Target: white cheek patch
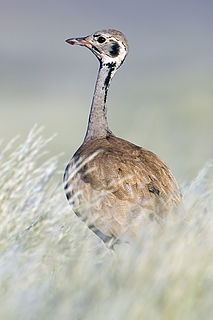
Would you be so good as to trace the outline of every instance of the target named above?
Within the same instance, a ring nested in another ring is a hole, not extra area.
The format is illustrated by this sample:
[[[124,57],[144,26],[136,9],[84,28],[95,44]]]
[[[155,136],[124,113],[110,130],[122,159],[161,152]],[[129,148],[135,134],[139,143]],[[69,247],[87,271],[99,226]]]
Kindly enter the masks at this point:
[[[120,41],[118,42],[116,39],[111,42],[111,47],[109,52],[110,54],[111,55],[104,60],[111,61],[112,61],[119,65],[123,62],[127,54],[127,50],[124,44]]]
[[[126,56],[128,52],[128,49],[122,41],[117,39],[111,35],[106,33],[101,34],[100,32],[97,34],[93,35],[93,38],[99,37],[103,35],[103,36],[106,40],[101,47],[97,46],[98,47],[97,49],[95,43],[92,49],[93,53],[105,64],[110,63],[114,63],[119,67],[125,59]],[[102,51],[101,49],[102,46]]]

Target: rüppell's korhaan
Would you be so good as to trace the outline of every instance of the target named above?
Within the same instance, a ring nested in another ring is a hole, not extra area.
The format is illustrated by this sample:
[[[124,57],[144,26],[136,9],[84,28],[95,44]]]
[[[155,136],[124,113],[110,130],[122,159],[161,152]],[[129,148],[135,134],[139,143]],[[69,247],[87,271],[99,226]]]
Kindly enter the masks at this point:
[[[88,36],[69,39],[65,41],[72,45],[78,45],[88,48],[98,58],[100,65],[91,107],[86,134],[83,142],[70,161],[65,170],[64,179],[66,196],[74,211],[104,242],[119,240],[131,241],[140,233],[142,217],[148,215],[159,217],[169,214],[181,201],[182,196],[176,181],[170,170],[164,162],[160,160],[156,154],[121,138],[115,136],[109,128],[107,120],[107,94],[112,78],[127,56],[128,50],[128,44],[126,38],[120,31],[110,29],[98,31]]]

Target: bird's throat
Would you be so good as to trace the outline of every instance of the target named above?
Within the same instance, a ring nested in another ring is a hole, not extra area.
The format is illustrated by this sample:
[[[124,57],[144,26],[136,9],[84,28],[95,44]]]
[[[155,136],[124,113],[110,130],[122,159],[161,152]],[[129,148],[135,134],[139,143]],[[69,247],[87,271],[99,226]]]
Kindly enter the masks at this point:
[[[102,62],[100,65],[93,98],[91,107],[86,135],[84,141],[84,143],[90,140],[105,137],[110,131],[108,126],[107,117],[107,110],[106,105],[107,99],[107,95],[111,80],[114,75],[116,71],[116,63],[111,62],[103,64]]]

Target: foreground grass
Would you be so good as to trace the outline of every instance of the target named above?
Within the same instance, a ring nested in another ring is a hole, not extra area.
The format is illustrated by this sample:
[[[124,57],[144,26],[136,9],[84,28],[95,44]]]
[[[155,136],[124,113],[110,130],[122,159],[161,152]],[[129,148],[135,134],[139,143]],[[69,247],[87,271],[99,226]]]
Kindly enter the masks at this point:
[[[57,158],[52,158],[46,161],[42,160],[48,141],[42,138],[40,129],[35,128],[30,133],[25,143],[20,145],[15,140],[1,150],[0,173],[0,282],[0,319],[101,319],[111,320],[128,319],[212,319],[213,283],[213,245],[212,236],[213,188],[210,175],[212,171],[211,164],[205,167],[198,176],[184,191],[184,206],[177,214],[173,214],[161,225],[144,219],[141,236],[135,244],[130,246],[124,244],[116,247],[115,252],[108,250],[79,220],[72,212],[65,199],[62,184],[62,173],[57,172]]]

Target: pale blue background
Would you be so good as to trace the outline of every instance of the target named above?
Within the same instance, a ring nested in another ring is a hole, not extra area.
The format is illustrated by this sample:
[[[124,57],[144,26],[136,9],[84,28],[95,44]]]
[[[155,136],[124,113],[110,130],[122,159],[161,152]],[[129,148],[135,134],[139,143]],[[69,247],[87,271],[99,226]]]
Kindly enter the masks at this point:
[[[213,158],[213,131],[212,127],[213,109],[213,1],[111,1],[73,1],[9,0],[0,2],[0,113],[1,119],[0,136],[7,140],[20,132],[24,137],[35,122],[46,126],[45,136],[58,131],[58,135],[50,147],[52,153],[66,152],[61,159],[61,169],[83,139],[98,66],[98,63],[89,51],[82,48],[69,46],[63,41],[68,37],[85,35],[102,28],[116,28],[124,32],[129,40],[130,50],[129,56],[113,81],[109,96],[109,122],[114,133],[155,152],[170,165],[180,182],[184,182],[193,177],[209,159]]]

